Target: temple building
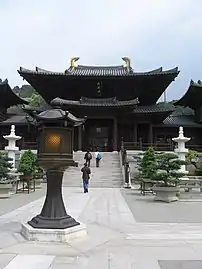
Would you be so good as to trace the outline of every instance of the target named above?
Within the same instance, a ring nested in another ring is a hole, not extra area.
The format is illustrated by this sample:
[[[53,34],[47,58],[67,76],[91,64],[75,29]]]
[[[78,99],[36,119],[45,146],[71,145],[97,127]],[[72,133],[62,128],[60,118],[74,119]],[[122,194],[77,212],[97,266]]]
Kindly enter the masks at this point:
[[[50,106],[61,106],[78,117],[88,117],[85,125],[76,129],[74,137],[74,150],[93,150],[97,147],[102,151],[115,151],[120,149],[120,143],[122,138],[131,149],[143,149],[151,145],[160,150],[168,150],[173,147],[172,138],[176,136],[178,132],[178,127],[182,125],[185,129],[186,135],[191,137],[190,145],[201,145],[202,150],[202,139],[200,135],[202,126],[202,93],[201,95],[202,85],[199,83],[191,83],[187,93],[178,101],[171,106],[161,103],[156,103],[171,83],[177,78],[179,71],[177,67],[167,70],[160,68],[151,71],[143,72],[135,72],[132,67],[130,59],[126,57],[122,58],[124,64],[117,66],[86,66],[77,64],[79,57],[71,58],[70,67],[62,72],[55,72],[49,71],[36,67],[36,70],[29,70],[21,67],[18,72],[45,100]],[[189,115],[173,115],[176,106],[189,107],[191,112]],[[2,121],[1,125],[7,125],[6,121]]]

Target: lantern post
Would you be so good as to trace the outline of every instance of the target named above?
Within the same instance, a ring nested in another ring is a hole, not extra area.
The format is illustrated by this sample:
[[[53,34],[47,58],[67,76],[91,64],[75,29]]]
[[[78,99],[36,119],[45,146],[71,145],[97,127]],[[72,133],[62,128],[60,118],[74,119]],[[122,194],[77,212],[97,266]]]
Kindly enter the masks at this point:
[[[59,108],[53,108],[48,110],[44,111],[37,115],[35,115],[36,125],[38,129],[38,150],[37,157],[39,166],[45,170],[47,175],[47,189],[45,201],[40,214],[32,218],[27,224],[22,227],[22,232],[26,237],[28,226],[38,230],[39,229],[66,229],[81,225],[74,218],[67,214],[63,200],[62,193],[62,182],[65,169],[70,166],[77,166],[73,159],[73,144],[74,128],[83,124],[86,120],[77,118],[72,114]]]

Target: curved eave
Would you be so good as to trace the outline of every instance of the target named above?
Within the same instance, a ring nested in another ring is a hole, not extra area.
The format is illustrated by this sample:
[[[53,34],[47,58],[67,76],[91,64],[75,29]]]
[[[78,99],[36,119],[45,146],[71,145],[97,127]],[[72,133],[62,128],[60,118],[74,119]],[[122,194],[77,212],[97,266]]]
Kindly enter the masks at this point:
[[[170,75],[172,74],[177,76],[179,73],[178,67],[173,68],[168,70],[163,70],[163,68],[161,67],[157,69],[149,71],[143,72],[134,72],[132,68],[128,69],[121,66],[113,67],[98,67],[79,66],[75,68],[70,68],[68,69],[64,72],[55,72],[46,70],[38,67],[37,66],[35,70],[26,69],[22,67],[18,70],[18,73],[25,79],[32,76],[52,76],[73,77],[124,77],[153,76],[166,75]]]
[[[152,107],[146,106],[148,107],[143,107],[142,111],[138,111],[139,107],[137,107],[137,109],[133,111],[133,115],[134,119],[136,117],[144,119],[148,119],[148,118],[154,123],[161,123],[168,117],[172,114],[173,110],[169,109],[161,109],[157,107],[155,109],[155,105],[154,107]]]
[[[24,99],[21,98],[15,94],[11,88],[8,83],[8,81],[7,79],[2,82],[0,82],[0,106],[7,108],[14,105],[24,104],[28,104],[28,102]]]
[[[51,105],[55,106],[71,108],[76,108],[80,107],[85,108],[119,108],[124,107],[122,108],[130,107],[134,107],[139,103],[138,98],[133,99],[128,101],[114,101],[114,103],[104,102],[99,103],[98,101],[94,102],[89,98],[89,104],[88,102],[82,103],[81,101],[67,100],[59,98],[56,98],[51,101]]]
[[[66,98],[66,84],[69,80],[78,79],[97,79],[98,77],[104,79],[126,79],[137,84],[134,94],[134,97],[138,96],[139,100],[142,105],[151,105],[155,104],[166,89],[175,79],[180,72],[177,67],[175,68],[163,71],[163,69],[161,68],[146,72],[139,72],[137,73],[133,71],[126,75],[103,75],[97,76],[93,75],[89,76],[85,75],[70,75],[64,72],[56,72],[46,71],[37,67],[37,71],[21,68],[18,72],[48,103],[55,98],[57,93],[52,89],[56,88],[59,90],[58,95],[62,97],[62,98]]]
[[[144,107],[138,106],[133,112],[133,117],[141,117],[146,118],[144,117],[149,117],[153,119],[153,121],[156,121],[161,122],[170,115],[175,110],[171,109],[161,108],[157,106],[142,106]]]
[[[152,114],[163,113],[167,113],[169,114],[173,112],[175,110],[173,109],[167,109],[162,107],[154,106],[141,106],[143,107],[138,106],[135,110],[134,108],[133,114],[146,114],[144,113],[148,114],[148,113]]]
[[[33,119],[30,117],[26,115],[14,115],[10,117],[1,122],[0,121],[0,125],[7,126],[13,125],[20,126],[26,126],[30,123],[31,124],[33,124]]]
[[[70,120],[68,121],[74,124],[74,126],[78,126],[84,124],[84,123],[86,119],[84,118],[78,118],[73,115],[73,114],[68,111],[65,111],[61,109],[49,109],[45,111],[44,111],[39,114],[38,113],[35,117],[36,119],[39,123],[42,122],[42,123],[45,122],[51,121],[50,122],[54,121],[63,120]]]
[[[174,105],[177,106],[189,107],[193,109],[194,109],[202,105],[202,85],[200,81],[197,82],[199,83],[196,83],[191,80],[189,87],[186,93],[183,95],[181,99],[175,102]]]
[[[183,126],[187,127],[202,128],[202,124],[195,122],[195,117],[193,116],[188,116],[184,115],[176,116],[170,115],[164,120],[162,126],[165,127],[178,127]]]
[[[178,75],[181,72],[176,68],[175,68],[164,73],[164,75],[156,77],[152,77],[155,79],[152,81],[148,80],[144,80],[144,85],[141,90],[138,93],[139,100],[141,105],[148,106],[154,105],[157,102],[164,92],[175,79]],[[148,76],[148,78],[153,78],[150,76]]]

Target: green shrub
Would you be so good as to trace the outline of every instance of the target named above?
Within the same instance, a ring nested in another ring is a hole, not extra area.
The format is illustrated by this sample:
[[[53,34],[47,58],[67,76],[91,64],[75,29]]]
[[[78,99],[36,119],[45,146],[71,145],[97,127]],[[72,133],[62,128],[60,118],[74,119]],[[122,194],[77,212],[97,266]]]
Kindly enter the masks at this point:
[[[0,180],[7,179],[8,177],[8,173],[10,170],[11,168],[12,170],[12,163],[8,162],[12,160],[12,159],[7,157],[5,154],[6,153],[0,153]]]
[[[22,173],[26,176],[29,175],[33,175],[36,169],[37,165],[37,159],[36,154],[35,154],[30,150],[26,150],[28,151],[23,152],[22,156],[21,156],[19,164],[18,171]]]
[[[154,180],[163,182],[163,184],[162,185],[166,187],[171,186],[172,186],[178,183],[180,178],[184,176],[184,174],[180,172],[179,171],[181,167],[181,165],[185,165],[186,163],[185,161],[179,160],[177,155],[172,153],[159,153],[161,154],[156,154],[157,162],[156,167],[157,173],[154,174],[152,178]]]
[[[143,158],[141,159],[139,169],[140,173],[140,177],[148,178],[152,178],[154,174],[155,174],[157,170],[156,165],[156,155],[154,149],[151,147],[149,147],[143,154]]]

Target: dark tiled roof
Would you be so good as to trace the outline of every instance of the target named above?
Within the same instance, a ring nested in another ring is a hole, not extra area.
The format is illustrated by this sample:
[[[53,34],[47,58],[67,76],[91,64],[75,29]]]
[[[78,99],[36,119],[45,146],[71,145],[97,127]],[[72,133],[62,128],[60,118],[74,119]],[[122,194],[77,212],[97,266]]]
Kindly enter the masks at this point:
[[[96,80],[100,80],[106,79],[106,84],[103,82],[103,87],[110,90],[111,79],[123,79],[120,85],[120,89],[118,89],[117,94],[122,97],[116,97],[122,99],[123,94],[120,90],[125,91],[126,96],[132,96],[128,98],[134,98],[138,97],[141,105],[151,105],[155,104],[161,95],[177,76],[179,73],[178,67],[168,70],[163,70],[162,67],[151,71],[143,72],[135,72],[129,63],[127,65],[111,66],[91,66],[75,65],[71,63],[71,65],[65,72],[54,72],[45,70],[37,67],[36,70],[23,69],[22,66],[18,72],[48,103],[58,96],[64,99],[73,100],[77,100],[80,96],[84,95],[83,90],[88,91],[87,87],[92,88],[94,83],[96,89]],[[112,90],[112,92],[114,87],[118,88],[118,81],[116,81]],[[83,83],[84,89],[82,87],[82,78],[88,79]],[[125,80],[126,85],[123,84]]]
[[[133,72],[132,68],[125,68],[122,66],[110,66],[112,67],[100,66],[97,67],[93,66],[85,66],[79,65],[78,67],[74,68],[71,67],[64,72],[68,75],[81,76],[126,76],[132,74],[133,74]]]
[[[18,125],[27,125],[28,123],[28,121],[27,116],[23,115],[14,115],[16,116],[11,116],[11,117],[1,122],[0,125],[13,125],[11,124]]]
[[[12,106],[8,108],[7,109],[7,114],[10,115],[25,115],[25,114],[21,107],[16,105],[17,106]]]
[[[6,112],[0,112],[0,122],[4,121],[7,117]]]
[[[149,76],[160,75],[173,74],[177,75],[179,72],[178,67],[164,71],[161,67],[157,69],[151,71],[143,72],[134,72],[132,68],[130,67],[128,68],[121,65],[119,66],[87,66],[79,65],[76,67],[70,67],[64,72],[54,72],[46,70],[36,67],[36,69],[35,70],[31,70],[20,67],[20,70],[18,70],[19,74],[23,76],[23,75],[27,74],[53,76],[96,76],[94,77],[101,76],[110,76],[108,77],[115,76],[119,77],[126,76]]]
[[[53,108],[44,111],[37,115],[36,116],[36,120],[39,121],[50,121],[65,120],[69,120],[67,121],[72,122],[73,126],[77,126],[82,125],[85,121],[85,119],[83,118],[78,118],[69,112],[67,111],[65,111],[59,108],[55,109]]]
[[[195,117],[193,116],[184,116],[186,115],[180,116],[174,116],[170,115],[172,116],[168,116],[163,122],[164,125],[177,126],[182,126],[186,127],[184,126],[193,127],[202,127],[202,124],[200,124],[196,122],[195,121]]]
[[[10,87],[8,83],[8,82],[7,78],[5,81],[1,82],[0,83],[0,106],[6,108],[7,108],[14,105],[21,104],[25,104],[29,103],[25,100],[16,95]]]
[[[97,107],[117,107],[130,106],[134,106],[138,104],[139,103],[138,98],[132,99],[133,100],[121,101],[117,100],[116,97],[110,98],[93,98],[81,97],[80,101],[66,100],[60,98],[56,98],[53,100],[52,100],[51,104],[55,106],[78,106]]]
[[[154,105],[152,106],[138,106],[134,109],[133,113],[135,114],[148,113],[156,113],[167,112],[171,112],[169,113],[173,112],[173,109],[161,107],[157,106],[159,105]]]
[[[194,109],[198,107],[202,106],[202,84],[200,80],[199,79],[197,83],[192,80],[191,81],[189,87],[187,91],[182,97],[182,98],[174,103],[174,105],[178,105],[182,106],[187,107],[187,106],[193,109]]]

